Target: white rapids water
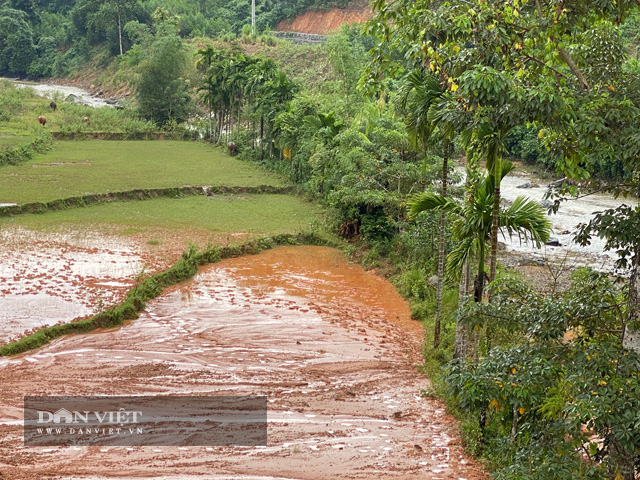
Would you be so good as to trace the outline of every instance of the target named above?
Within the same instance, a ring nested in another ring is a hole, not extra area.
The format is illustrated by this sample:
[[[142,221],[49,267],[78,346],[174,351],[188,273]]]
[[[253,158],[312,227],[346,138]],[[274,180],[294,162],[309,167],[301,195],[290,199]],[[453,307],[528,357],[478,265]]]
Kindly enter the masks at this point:
[[[61,85],[47,84],[31,82],[15,80],[11,80],[18,88],[31,88],[39,95],[44,97],[53,99],[57,96],[61,95],[63,100],[70,95],[74,95],[79,98],[81,103],[95,108],[106,107],[113,107],[105,102],[106,100],[93,96],[87,91],[81,88],[71,86]]]
[[[614,251],[604,252],[605,240],[595,237],[591,241],[591,245],[583,247],[573,243],[573,237],[579,224],[588,222],[593,216],[597,212],[618,207],[623,204],[632,205],[637,204],[638,200],[631,198],[625,198],[614,199],[611,195],[596,194],[575,200],[571,200],[561,203],[558,213],[550,215],[553,231],[550,237],[558,239],[561,243],[561,247],[543,246],[540,250],[529,244],[521,244],[518,238],[500,238],[506,245],[508,251],[520,252],[539,260],[547,260],[555,262],[566,261],[567,265],[588,266],[600,271],[611,272],[615,270],[614,264],[617,257]],[[524,172],[516,170],[503,179],[501,186],[501,193],[504,200],[512,202],[519,196],[526,196],[540,203],[548,189],[549,181],[539,180]],[[520,189],[515,187],[527,183],[541,185],[536,188]]]

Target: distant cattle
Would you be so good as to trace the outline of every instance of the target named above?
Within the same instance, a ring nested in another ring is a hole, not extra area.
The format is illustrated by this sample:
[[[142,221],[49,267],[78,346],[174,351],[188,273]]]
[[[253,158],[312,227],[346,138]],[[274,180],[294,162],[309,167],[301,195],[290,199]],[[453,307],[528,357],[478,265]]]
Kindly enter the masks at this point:
[[[227,147],[231,156],[234,156],[237,152],[237,145],[233,142],[229,142],[227,145]]]
[[[39,124],[43,126],[43,127],[46,126],[47,120],[44,116],[40,116],[38,119]]]
[[[87,124],[88,126],[90,123],[90,118],[87,116],[86,116],[83,118],[83,122]]]
[[[55,112],[57,108],[57,105],[55,101],[51,101],[50,105],[49,105],[51,109]]]

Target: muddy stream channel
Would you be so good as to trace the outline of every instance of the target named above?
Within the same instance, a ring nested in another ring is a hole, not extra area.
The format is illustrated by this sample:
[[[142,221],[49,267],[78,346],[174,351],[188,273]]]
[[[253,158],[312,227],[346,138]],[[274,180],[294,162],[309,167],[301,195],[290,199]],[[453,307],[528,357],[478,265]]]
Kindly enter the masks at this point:
[[[166,290],[162,296],[150,302],[140,318],[113,330],[63,337],[38,350],[22,356],[0,359],[0,470],[6,478],[204,478],[287,479],[366,478],[487,479],[481,468],[463,453],[453,422],[438,401],[420,396],[420,390],[428,387],[428,380],[416,369],[421,360],[422,325],[411,320],[408,306],[390,283],[349,263],[339,251],[322,247],[281,247],[261,254],[231,259],[201,268],[194,280]],[[56,395],[266,395],[268,399],[268,445],[264,447],[24,447],[21,424],[23,395]],[[125,248],[112,247],[101,254],[116,278],[138,259]],[[90,276],[91,272],[80,263],[68,275]]]

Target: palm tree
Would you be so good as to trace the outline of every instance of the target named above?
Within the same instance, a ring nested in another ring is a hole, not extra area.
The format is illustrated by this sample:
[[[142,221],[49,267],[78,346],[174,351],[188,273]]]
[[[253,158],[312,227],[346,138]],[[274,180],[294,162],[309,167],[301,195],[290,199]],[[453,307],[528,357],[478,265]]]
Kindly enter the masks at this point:
[[[213,119],[214,106],[217,100],[218,96],[218,91],[214,76],[209,75],[205,80],[202,86],[198,90],[199,93],[203,93],[202,98],[208,108],[209,112],[209,141],[212,142],[213,140],[212,117]]]
[[[448,165],[451,148],[451,144],[456,132],[454,125],[445,114],[451,98],[438,81],[434,74],[428,73],[423,69],[416,69],[408,75],[402,88],[401,93],[403,98],[402,107],[407,110],[406,119],[407,130],[413,144],[426,150],[435,133],[439,133],[442,143],[443,152],[442,183],[442,197],[447,197]],[[440,329],[442,313],[442,300],[444,284],[444,268],[446,248],[445,236],[446,232],[446,212],[442,210],[440,222],[436,306],[436,316],[434,330],[434,349],[440,345]]]
[[[457,217],[453,230],[459,245],[448,255],[447,274],[454,278],[459,276],[464,263],[474,257],[477,259],[476,287],[474,297],[476,302],[480,302],[482,298],[485,273],[486,250],[492,234],[495,181],[493,175],[485,175],[473,186],[473,194],[467,203],[461,205],[449,198],[426,192],[414,195],[409,201],[410,211],[412,217],[423,211],[444,211]],[[538,203],[520,195],[508,208],[501,208],[499,214],[499,230],[503,235],[508,234],[510,238],[516,234],[521,241],[531,241],[538,249],[548,240],[551,230],[551,223],[547,217],[545,211]],[[500,180],[513,170],[513,163],[502,161]]]
[[[455,279],[462,273],[464,264],[469,264],[475,258],[477,262],[477,273],[474,285],[474,299],[477,303],[482,301],[485,280],[485,263],[487,247],[492,235],[495,177],[491,175],[484,175],[472,185],[470,199],[461,205],[449,198],[443,196],[425,192],[413,196],[409,201],[410,213],[413,217],[423,211],[432,211],[448,213],[456,217],[453,230],[458,243],[456,247],[448,256],[447,275]],[[521,241],[531,241],[538,249],[548,240],[551,230],[551,223],[547,217],[545,210],[532,200],[519,196],[507,209],[500,209],[498,217],[498,227],[501,232],[510,236],[517,235]],[[513,170],[513,165],[509,162],[501,162],[499,180]],[[459,355],[458,343],[465,340],[456,335],[456,354]]]
[[[265,97],[265,85],[274,78],[278,69],[277,65],[273,59],[260,59],[248,67],[247,72],[247,80],[245,90],[246,95],[250,103],[250,110],[254,115],[254,117],[259,117],[260,121],[260,131],[259,136],[261,147],[261,160],[262,158],[262,145],[264,137]]]
[[[505,150],[505,141],[511,127],[507,125],[494,125],[485,120],[478,128],[475,132],[475,138],[484,154],[486,161],[486,169],[494,180],[493,206],[492,213],[491,248],[490,260],[489,281],[493,281],[495,277],[497,264],[498,229],[500,230],[499,220],[501,196],[501,185],[502,157]]]

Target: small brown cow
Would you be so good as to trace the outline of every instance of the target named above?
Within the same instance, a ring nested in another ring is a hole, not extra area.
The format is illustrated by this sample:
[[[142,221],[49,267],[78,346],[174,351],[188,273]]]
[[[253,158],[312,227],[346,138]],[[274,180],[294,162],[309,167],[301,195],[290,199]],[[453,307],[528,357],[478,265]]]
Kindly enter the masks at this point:
[[[57,105],[55,101],[51,101],[50,105],[49,105],[51,109],[55,112],[57,108]]]
[[[47,120],[44,116],[40,116],[38,119],[39,124],[43,126],[43,127],[46,126]]]
[[[227,144],[227,147],[231,156],[235,156],[235,155],[237,152],[237,146],[234,141],[233,143],[232,141]]]

